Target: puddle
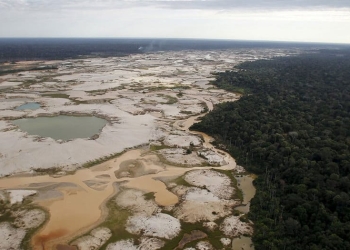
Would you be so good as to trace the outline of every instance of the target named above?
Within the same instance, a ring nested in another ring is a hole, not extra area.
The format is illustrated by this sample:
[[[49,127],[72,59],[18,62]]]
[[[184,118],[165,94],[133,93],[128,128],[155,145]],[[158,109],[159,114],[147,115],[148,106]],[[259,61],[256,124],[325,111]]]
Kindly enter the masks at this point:
[[[250,237],[240,236],[242,237],[233,239],[232,244],[232,250],[253,250],[255,249],[253,245],[253,243]]]
[[[37,135],[43,137],[50,137],[56,140],[70,140],[78,138],[88,138],[96,134],[98,134],[107,123],[107,121],[103,119],[91,116],[67,116],[62,115],[58,116],[52,117],[47,117],[25,118],[12,121],[12,123],[19,127],[22,131],[26,132],[31,135]]]
[[[15,109],[17,110],[35,110],[40,108],[41,107],[39,103],[33,102],[29,102],[31,103],[27,103],[20,106]]]
[[[240,189],[242,190],[243,194],[243,204],[247,204],[234,208],[237,210],[244,213],[248,213],[250,209],[250,203],[251,199],[255,196],[256,190],[256,189],[253,184],[253,182],[254,178],[250,175],[238,175],[234,177],[236,178]]]

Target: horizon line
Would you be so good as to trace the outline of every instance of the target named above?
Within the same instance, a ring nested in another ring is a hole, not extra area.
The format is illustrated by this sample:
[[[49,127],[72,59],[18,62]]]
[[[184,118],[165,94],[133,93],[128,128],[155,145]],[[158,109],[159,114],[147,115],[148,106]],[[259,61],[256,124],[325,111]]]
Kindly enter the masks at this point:
[[[285,43],[308,44],[333,45],[350,45],[350,41],[349,43],[345,42],[330,42],[308,41],[297,41],[275,40],[258,40],[240,39],[218,38],[188,38],[164,37],[0,37],[0,39],[107,39],[127,39],[142,40],[142,39],[146,40],[150,40],[154,39],[159,40],[197,40],[210,41],[243,42],[263,42],[270,43],[268,42]]]

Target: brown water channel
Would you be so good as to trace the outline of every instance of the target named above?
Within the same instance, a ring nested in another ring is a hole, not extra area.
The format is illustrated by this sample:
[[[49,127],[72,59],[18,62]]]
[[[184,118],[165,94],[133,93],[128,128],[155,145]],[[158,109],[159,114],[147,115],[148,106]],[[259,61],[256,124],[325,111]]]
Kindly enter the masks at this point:
[[[116,193],[114,186],[114,182],[128,181],[124,186],[155,193],[155,200],[159,205],[166,206],[178,203],[178,197],[169,191],[163,182],[156,180],[159,177],[170,177],[183,175],[186,172],[197,168],[182,168],[169,166],[154,174],[150,174],[132,178],[123,178],[117,179],[115,173],[123,162],[137,159],[142,160],[144,158],[145,149],[135,149],[127,152],[116,158],[90,168],[76,171],[74,174],[57,177],[47,175],[41,176],[17,177],[11,177],[0,179],[0,189],[37,189],[40,193],[51,192],[53,191],[59,194],[51,197],[48,195],[34,201],[39,205],[46,209],[51,216],[43,227],[32,239],[33,250],[54,249],[57,244],[67,243],[71,239],[95,227],[105,219],[107,214],[105,206],[105,202]],[[220,169],[234,169],[236,164],[233,158],[228,154],[222,151],[216,149],[210,144],[211,138],[205,134],[194,132],[204,137],[204,147],[212,148],[224,155],[227,165],[220,167]],[[244,202],[249,202],[252,195],[253,186],[241,181],[241,186],[245,197]],[[192,117],[180,123],[186,125],[180,128],[186,130],[194,122],[197,117]],[[159,167],[156,162],[145,161],[145,171]],[[178,127],[178,122],[175,122],[174,127]],[[206,168],[213,168],[209,166]]]

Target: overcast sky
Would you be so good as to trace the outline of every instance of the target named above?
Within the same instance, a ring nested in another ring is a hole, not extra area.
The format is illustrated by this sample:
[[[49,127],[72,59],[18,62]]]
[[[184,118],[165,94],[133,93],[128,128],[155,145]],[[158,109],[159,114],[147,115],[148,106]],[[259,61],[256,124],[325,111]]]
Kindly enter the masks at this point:
[[[296,41],[350,43],[350,0],[0,0],[0,37],[139,37],[162,38],[199,38],[253,40]]]

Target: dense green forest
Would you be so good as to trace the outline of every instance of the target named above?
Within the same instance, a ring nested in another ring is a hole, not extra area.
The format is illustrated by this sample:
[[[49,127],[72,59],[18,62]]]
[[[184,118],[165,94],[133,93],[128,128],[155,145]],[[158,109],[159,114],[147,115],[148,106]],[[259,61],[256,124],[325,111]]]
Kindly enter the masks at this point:
[[[237,162],[259,176],[254,183],[258,191],[251,203],[250,219],[256,224],[253,239],[256,249],[350,249],[350,69],[350,51],[341,50],[333,51],[325,50],[291,57],[284,57],[243,63],[231,71],[216,74],[215,86],[228,90],[242,92],[243,96],[239,101],[218,105],[199,122],[190,129],[206,132],[213,135],[217,143],[222,145],[236,158]]]

